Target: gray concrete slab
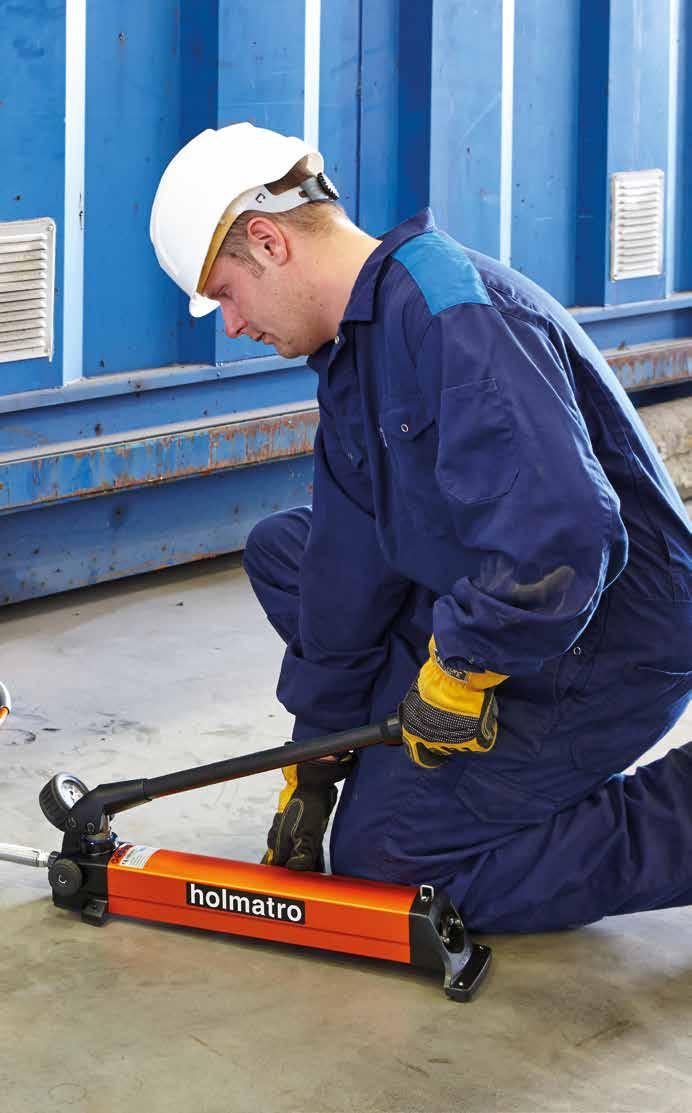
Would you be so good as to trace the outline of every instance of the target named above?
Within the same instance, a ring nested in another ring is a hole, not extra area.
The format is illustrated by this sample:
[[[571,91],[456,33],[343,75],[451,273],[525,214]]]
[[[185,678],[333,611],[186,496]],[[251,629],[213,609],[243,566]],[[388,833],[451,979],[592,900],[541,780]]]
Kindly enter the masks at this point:
[[[692,499],[692,395],[643,407],[638,412],[654,442],[682,498],[688,502]]]
[[[50,904],[45,873],[0,863],[0,1108],[3,1113],[154,1113],[192,1109],[197,1113],[295,1113],[447,1113],[688,1113],[692,1106],[692,919],[688,909],[619,918],[579,931],[548,935],[490,937],[496,961],[487,986],[471,1006],[446,1001],[434,976],[394,966],[121,920],[95,931]],[[53,772],[66,767],[90,783],[162,772],[278,744],[287,736],[291,723],[273,696],[282,647],[261,614],[234,557],[7,608],[0,613],[0,677],[12,686],[16,712],[0,734],[0,839],[52,849],[58,844],[37,806],[37,791]],[[119,835],[143,843],[250,860],[260,857],[281,775],[270,774],[159,801],[118,818]],[[692,737],[692,716],[687,716],[651,757]]]

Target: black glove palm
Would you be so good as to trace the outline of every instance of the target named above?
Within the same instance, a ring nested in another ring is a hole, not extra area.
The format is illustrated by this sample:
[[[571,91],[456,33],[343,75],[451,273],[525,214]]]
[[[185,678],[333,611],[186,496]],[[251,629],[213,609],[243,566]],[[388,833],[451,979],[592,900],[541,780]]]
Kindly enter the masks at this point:
[[[323,837],[338,795],[335,785],[347,775],[353,764],[353,755],[345,754],[337,761],[314,761],[286,767],[282,770],[287,783],[280,796],[279,805],[267,837],[268,850],[262,860],[263,864],[278,865],[297,870],[324,871],[325,866],[322,845]]]

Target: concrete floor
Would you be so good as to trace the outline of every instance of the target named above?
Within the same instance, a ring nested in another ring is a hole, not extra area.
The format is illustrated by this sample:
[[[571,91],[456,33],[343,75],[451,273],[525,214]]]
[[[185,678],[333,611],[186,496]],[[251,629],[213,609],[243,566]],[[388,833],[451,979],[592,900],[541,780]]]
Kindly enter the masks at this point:
[[[434,976],[402,967],[115,919],[100,932],[52,906],[44,872],[0,863],[0,1107],[4,1113],[156,1113],[160,1111],[313,1113],[525,1113],[688,1113],[692,1108],[692,918],[688,909],[626,917],[566,934],[486,938],[494,948],[494,968],[476,1002],[463,1006],[446,1000]],[[282,647],[259,611],[235,557],[10,607],[3,611],[0,676],[12,689],[16,711],[0,735],[0,840],[54,849],[59,841],[37,806],[38,789],[58,769],[74,771],[88,783],[156,774],[278,744],[289,735],[290,721],[273,696]],[[281,775],[268,774],[152,803],[119,817],[115,830],[131,841],[251,860],[260,858]],[[656,751],[692,738],[692,715]]]

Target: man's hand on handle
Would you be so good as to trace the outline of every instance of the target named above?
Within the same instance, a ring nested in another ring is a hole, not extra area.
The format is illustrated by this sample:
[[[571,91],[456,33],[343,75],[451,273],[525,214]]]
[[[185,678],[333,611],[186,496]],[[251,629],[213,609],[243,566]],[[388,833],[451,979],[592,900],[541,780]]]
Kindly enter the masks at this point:
[[[497,733],[497,702],[493,690],[508,677],[491,671],[475,672],[446,669],[438,656],[433,637],[430,643],[430,656],[399,707],[403,742],[412,761],[425,768],[436,768],[451,754],[463,751],[486,752],[494,745]]]
[[[282,768],[287,785],[281,793],[278,807],[267,838],[268,849],[262,860],[263,864],[284,866],[297,870],[324,871],[323,838],[332,811],[337,799],[336,783],[346,777],[354,762],[353,754],[345,754],[335,760],[327,759],[306,762]]]
[[[437,654],[434,638],[430,639],[430,656],[399,707],[402,740],[412,761],[423,768],[435,769],[450,755],[461,751],[486,752],[495,744],[498,727],[495,688],[508,677],[490,671],[474,672],[448,669]],[[263,864],[284,866],[294,870],[324,871],[323,838],[338,795],[335,784],[347,776],[354,763],[354,754],[346,753],[337,758],[326,758],[287,766],[282,769],[286,781],[267,839],[268,849],[262,860]]]

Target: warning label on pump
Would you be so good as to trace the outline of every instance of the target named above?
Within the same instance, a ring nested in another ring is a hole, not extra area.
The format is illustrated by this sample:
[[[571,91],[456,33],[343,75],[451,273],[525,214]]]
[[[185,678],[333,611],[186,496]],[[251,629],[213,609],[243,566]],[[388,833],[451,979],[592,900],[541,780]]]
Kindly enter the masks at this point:
[[[158,848],[142,845],[131,845],[126,851],[121,860],[117,863],[121,866],[135,869],[143,869],[151,857],[157,852]]]

